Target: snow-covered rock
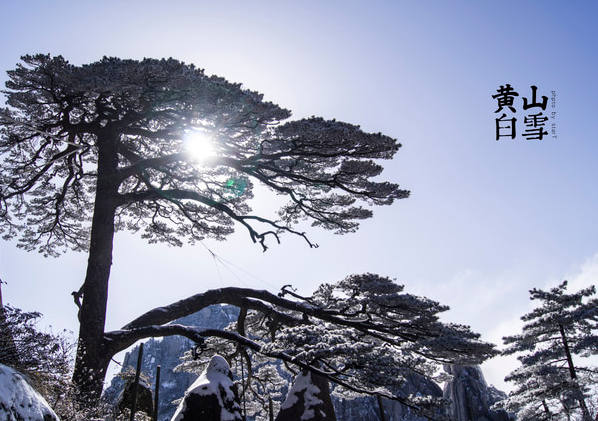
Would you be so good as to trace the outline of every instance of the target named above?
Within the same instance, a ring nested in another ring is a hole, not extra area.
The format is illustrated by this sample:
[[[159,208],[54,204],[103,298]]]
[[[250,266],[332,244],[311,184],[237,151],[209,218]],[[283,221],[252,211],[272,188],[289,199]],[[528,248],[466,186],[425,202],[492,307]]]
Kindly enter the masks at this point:
[[[0,420],[5,421],[59,421],[58,417],[50,407],[43,397],[29,384],[24,376],[15,370],[0,363]]]
[[[330,391],[328,381],[324,378],[305,370],[296,376],[278,415],[275,421],[336,421],[336,417],[330,395]]]
[[[241,421],[240,407],[229,365],[222,356],[215,355],[199,378],[190,386],[173,416],[172,421]]]
[[[445,370],[454,377],[445,384],[444,393],[444,397],[450,401],[450,405],[449,416],[456,421],[508,421],[511,419],[506,411],[500,410],[491,410],[490,407],[501,397],[501,392],[492,387],[488,387],[481,370],[479,366],[470,366],[446,365]]]

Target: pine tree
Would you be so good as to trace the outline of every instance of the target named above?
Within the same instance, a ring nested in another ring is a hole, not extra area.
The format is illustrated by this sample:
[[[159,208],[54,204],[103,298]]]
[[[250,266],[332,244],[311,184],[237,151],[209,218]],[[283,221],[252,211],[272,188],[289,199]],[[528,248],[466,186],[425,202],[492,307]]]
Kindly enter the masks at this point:
[[[356,125],[314,117],[288,122],[291,112],[263,99],[262,95],[173,59],[136,61],[109,58],[77,67],[59,56],[24,56],[17,68],[8,72],[6,108],[0,109],[0,230],[6,238],[16,238],[20,247],[52,255],[71,249],[88,252],[88,265],[82,287],[72,295],[79,309],[79,339],[73,378],[81,392],[82,403],[97,403],[111,357],[143,338],[180,334],[200,343],[208,337],[219,337],[266,356],[297,364],[298,368],[315,370],[347,388],[370,390],[379,387],[384,367],[373,359],[350,360],[356,349],[390,363],[427,372],[432,361],[474,365],[495,354],[491,345],[482,342],[465,326],[441,324],[435,314],[447,308],[433,301],[401,293],[402,287],[373,274],[351,276],[336,284],[324,286],[311,297],[302,297],[285,287],[279,296],[268,291],[229,287],[202,292],[169,305],[150,310],[115,331],[104,330],[114,237],[116,230],[142,231],[147,240],[178,245],[207,238],[226,239],[235,224],[248,232],[250,239],[265,249],[285,233],[300,236],[311,247],[317,246],[296,226],[301,220],[342,235],[357,230],[361,221],[372,216],[371,206],[388,205],[410,193],[379,177],[384,169],[379,161],[392,159],[401,145],[394,139],[380,133],[366,133]],[[267,320],[272,331],[285,330],[293,335],[279,334],[269,347],[245,334],[242,322],[238,332],[190,328],[168,323],[212,305],[225,303],[240,307],[241,315],[253,310]],[[257,184],[283,198],[273,218],[253,213],[250,205]],[[338,357],[320,355],[308,342],[318,338],[339,351]],[[316,369],[317,359],[330,362],[326,369]],[[384,344],[399,350],[386,356]],[[305,348],[303,360],[293,352]],[[338,331],[325,335],[324,327]],[[382,396],[408,400],[383,392]]]
[[[392,158],[401,145],[394,139],[380,133],[366,133],[356,125],[314,117],[286,122],[291,112],[263,99],[262,95],[173,59],[145,59],[140,61],[107,58],[80,67],[69,63],[62,56],[26,55],[14,70],[9,71],[5,91],[7,108],[0,108],[0,231],[5,239],[16,238],[20,247],[55,256],[68,249],[88,252],[88,265],[82,287],[72,294],[79,309],[80,328],[74,379],[92,402],[98,399],[110,359],[118,350],[106,340],[105,325],[114,236],[117,230],[141,231],[150,242],[164,242],[178,246],[207,238],[223,239],[232,233],[235,224],[248,232],[250,239],[265,249],[285,233],[301,236],[310,247],[317,247],[295,225],[303,220],[339,234],[356,231],[360,221],[373,215],[369,205],[387,205],[410,194],[398,185],[378,178],[383,169],[378,160]],[[253,213],[250,205],[255,185],[261,185],[283,199],[271,217]]]
[[[266,307],[261,305],[242,308],[238,320],[221,333],[211,332],[212,338],[206,341],[206,349],[197,358],[189,351],[178,370],[201,372],[210,357],[216,353],[228,359],[237,377],[243,379],[243,400],[247,401],[248,414],[267,421],[272,397],[279,406],[281,396],[273,396],[272,392],[280,388],[280,384],[291,377],[308,371],[329,381],[337,394],[350,399],[365,395],[374,395],[399,402],[416,413],[434,420],[441,418],[439,408],[444,402],[422,391],[416,395],[406,394],[402,387],[413,375],[436,381],[444,363],[473,364],[495,355],[493,345],[480,341],[478,335],[466,326],[441,322],[438,315],[449,308],[433,300],[406,293],[403,286],[388,278],[373,274],[350,275],[339,282],[322,284],[311,296],[301,296],[288,286],[283,288],[277,301]],[[268,368],[268,362],[281,361],[276,370]],[[285,297],[290,297],[293,301],[284,301]],[[236,363],[241,361],[245,362],[240,367]]]
[[[598,368],[582,366],[578,359],[598,354],[598,299],[594,297],[596,291],[594,286],[570,294],[566,294],[567,280],[558,286],[547,291],[536,289],[530,290],[531,300],[538,300],[540,305],[521,318],[525,323],[521,334],[502,338],[507,347],[503,352],[504,356],[519,353],[518,358],[522,365],[504,379],[515,383],[517,387],[501,405],[505,409],[518,412],[518,420],[541,420],[570,419],[579,413],[584,421],[591,421],[592,417],[586,401],[590,391],[588,387],[598,381]]]

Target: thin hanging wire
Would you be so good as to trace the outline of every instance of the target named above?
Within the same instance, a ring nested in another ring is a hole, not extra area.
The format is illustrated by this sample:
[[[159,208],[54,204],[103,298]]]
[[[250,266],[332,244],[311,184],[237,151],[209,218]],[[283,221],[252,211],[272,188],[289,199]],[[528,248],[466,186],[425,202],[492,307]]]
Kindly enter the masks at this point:
[[[213,260],[217,273],[220,283],[221,284],[224,282],[218,263],[217,259],[218,257],[215,252],[212,251],[209,247],[205,245],[203,241],[199,241],[202,246],[207,250],[213,259]]]
[[[212,250],[201,240],[200,243],[211,255],[218,271],[219,280],[223,282],[222,275],[218,263],[227,271],[241,284],[247,287],[252,286],[252,283],[245,281],[234,269],[244,273],[246,278],[253,278],[253,280],[265,285],[275,291],[279,290],[280,287],[253,274],[242,267],[230,261],[219,255]]]
[[[223,265],[227,265],[233,267],[247,275],[249,277],[258,282],[265,284],[270,287],[277,291],[280,287],[268,281],[253,274],[247,270],[240,266],[218,255],[218,259],[219,259]],[[229,268],[229,270],[233,270]]]

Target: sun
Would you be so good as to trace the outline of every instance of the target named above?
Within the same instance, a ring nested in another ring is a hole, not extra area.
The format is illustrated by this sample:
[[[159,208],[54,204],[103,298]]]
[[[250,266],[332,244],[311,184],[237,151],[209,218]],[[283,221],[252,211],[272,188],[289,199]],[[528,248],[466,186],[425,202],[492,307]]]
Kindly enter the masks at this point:
[[[200,131],[191,131],[186,134],[184,138],[184,146],[185,150],[194,161],[205,161],[215,155],[215,151],[212,137],[208,133]]]

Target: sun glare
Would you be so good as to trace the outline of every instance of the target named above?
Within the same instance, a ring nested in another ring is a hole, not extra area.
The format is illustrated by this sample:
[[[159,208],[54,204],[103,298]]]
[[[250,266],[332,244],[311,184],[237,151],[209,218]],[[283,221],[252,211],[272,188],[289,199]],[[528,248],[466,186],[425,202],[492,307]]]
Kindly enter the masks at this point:
[[[193,160],[204,161],[214,156],[215,152],[211,136],[207,133],[198,131],[193,131],[186,134],[184,140],[185,151],[188,153]]]

